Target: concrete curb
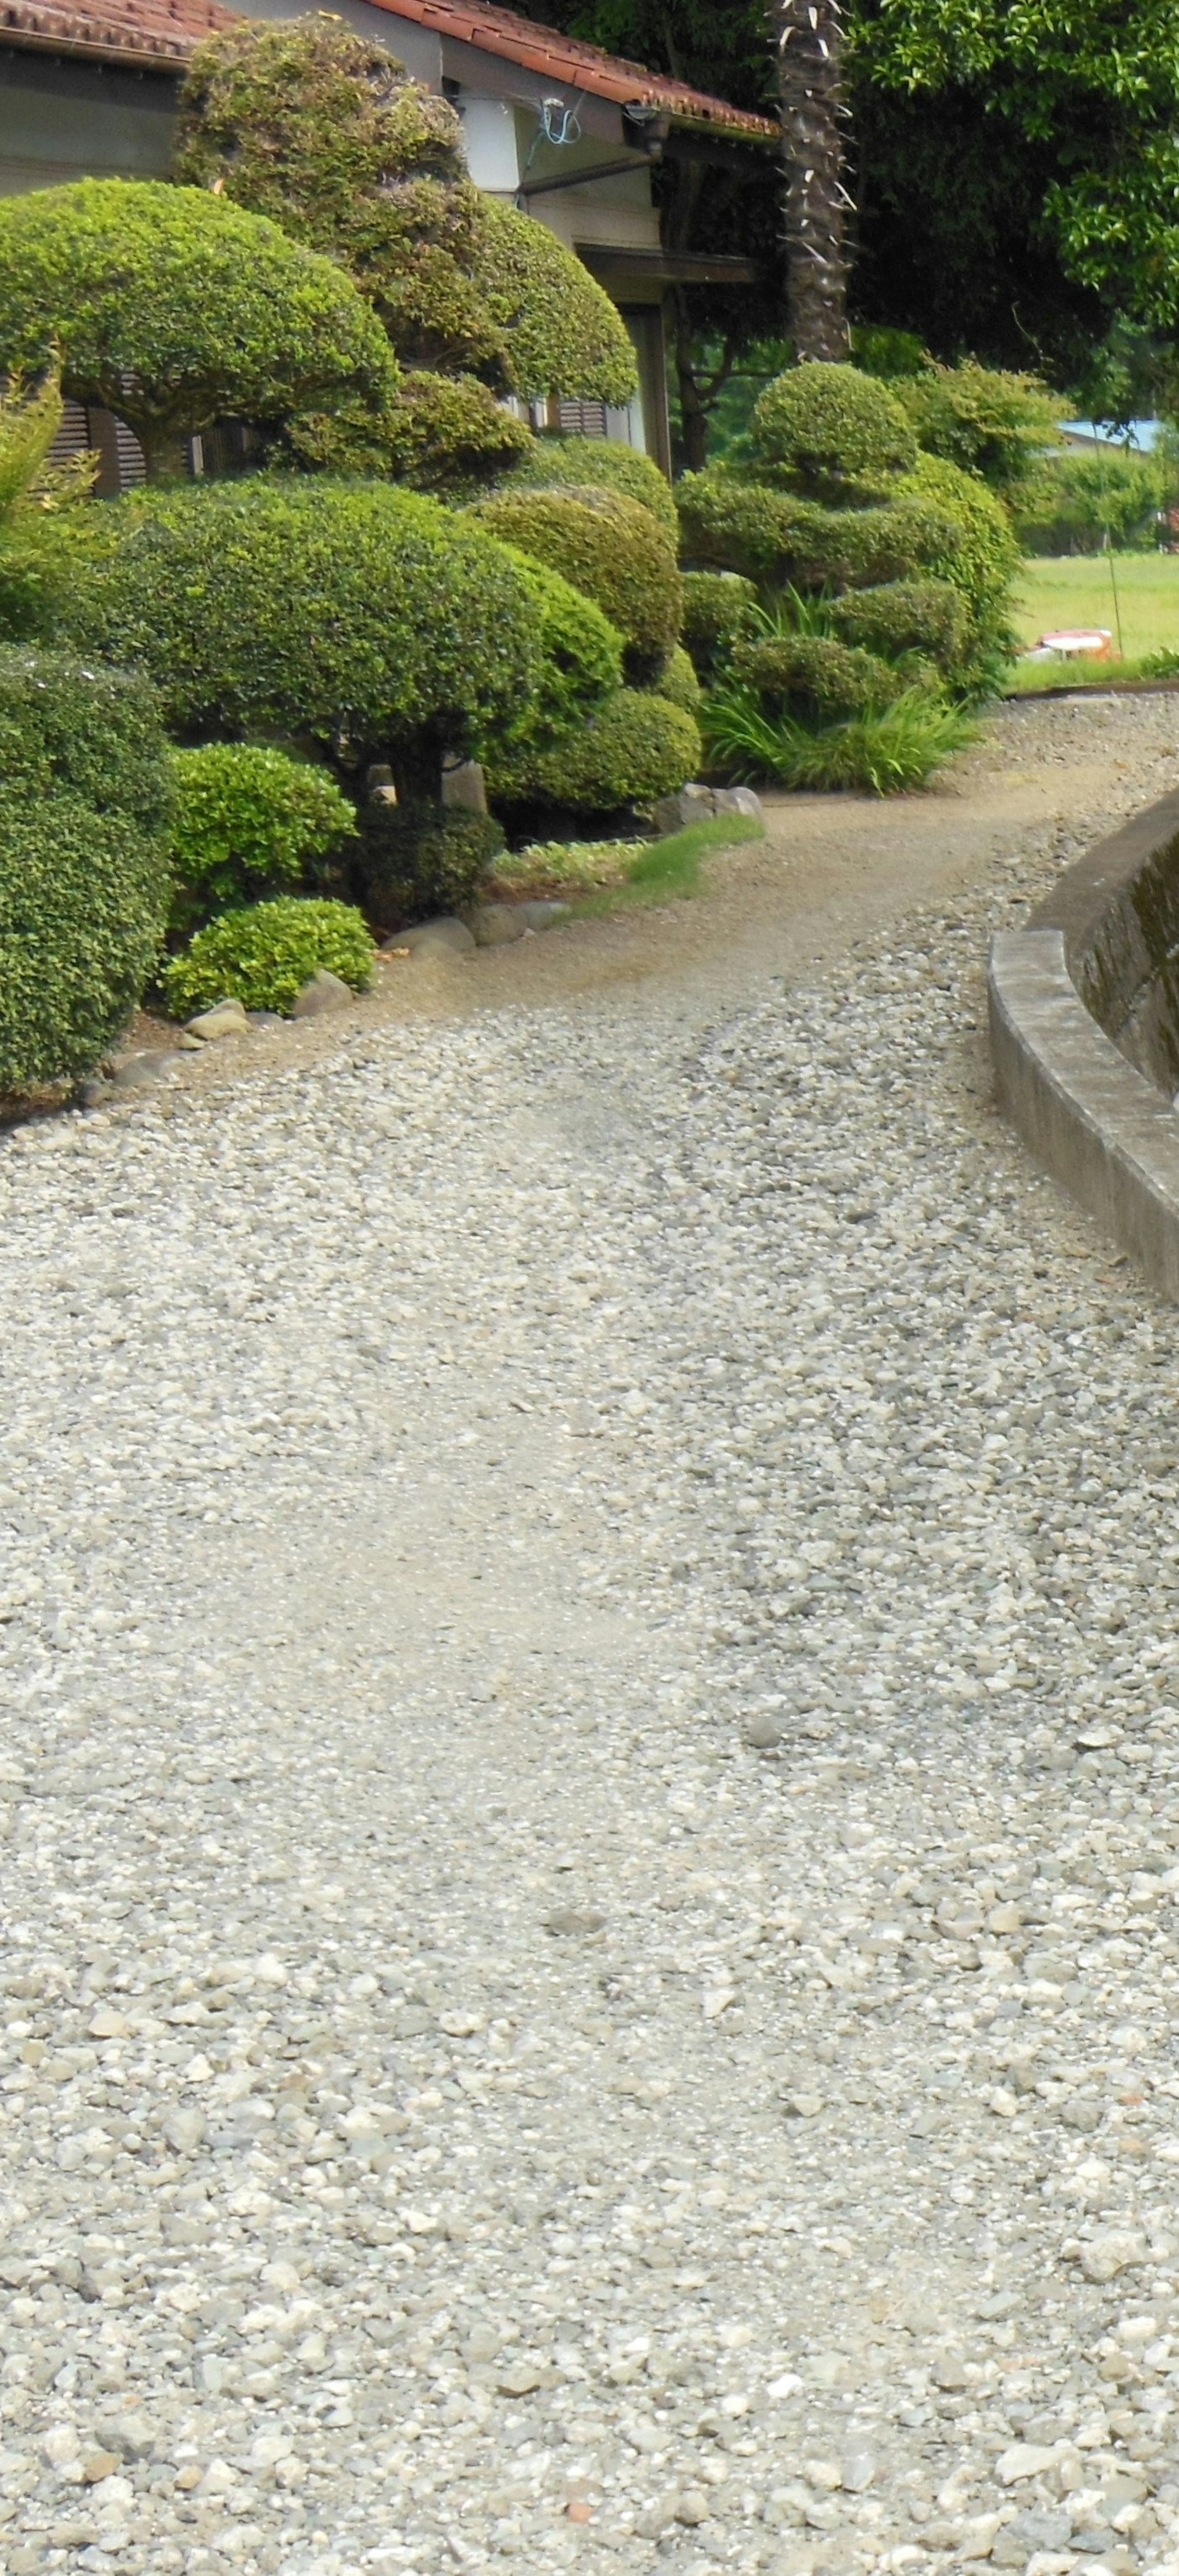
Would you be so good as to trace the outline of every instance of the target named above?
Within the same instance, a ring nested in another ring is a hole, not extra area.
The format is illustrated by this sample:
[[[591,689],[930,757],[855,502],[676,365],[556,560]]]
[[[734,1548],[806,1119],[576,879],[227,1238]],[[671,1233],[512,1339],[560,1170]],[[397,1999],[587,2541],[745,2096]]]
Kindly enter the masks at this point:
[[[991,945],[988,978],[991,1042],[1000,1106],[1040,1162],[1106,1228],[1168,1297],[1179,1303],[1179,1120],[1166,1097],[1129,1063],[1084,1006],[1068,971],[1064,931],[1058,926],[997,934]]]

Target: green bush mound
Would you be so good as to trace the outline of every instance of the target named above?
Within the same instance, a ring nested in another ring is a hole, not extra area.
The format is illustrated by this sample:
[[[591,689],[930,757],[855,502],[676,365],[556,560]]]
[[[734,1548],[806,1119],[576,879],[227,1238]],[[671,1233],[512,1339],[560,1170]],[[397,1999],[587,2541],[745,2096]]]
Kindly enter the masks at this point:
[[[266,1010],[287,1014],[301,988],[320,970],[328,970],[359,992],[371,978],[374,944],[359,911],[338,901],[284,896],[254,906],[228,911],[197,933],[186,950],[167,965],[161,979],[170,1010],[182,1020],[224,998],[238,998],[248,1010]]]
[[[566,489],[504,490],[474,504],[464,517],[552,568],[595,603],[625,639],[628,678],[647,679],[658,669],[678,635],[683,596],[673,548],[665,530],[645,507],[622,494],[574,486]]]
[[[849,365],[809,362],[788,370],[766,388],[753,410],[749,435],[757,467],[770,480],[781,480],[811,499],[836,503],[884,497],[897,475],[913,467],[918,442],[904,408],[887,385]]]
[[[491,865],[506,844],[502,827],[492,817],[454,808],[399,806],[378,805],[365,811],[355,877],[356,888],[369,921],[379,930],[393,930],[436,914],[460,912],[477,899]]]
[[[143,445],[149,474],[184,472],[183,437],[231,414],[262,424],[350,396],[383,409],[396,385],[396,367],[386,339],[363,299],[335,263],[285,238],[275,225],[204,192],[153,182],[87,179],[70,186],[37,190],[0,200],[0,370],[37,375],[56,353],[64,392],[80,402],[108,407],[127,421]]]
[[[177,793],[169,845],[174,883],[171,927],[186,934],[221,912],[300,884],[308,863],[328,857],[355,833],[355,811],[324,768],[295,760],[273,748],[242,744],[212,744],[177,752],[172,762]]]
[[[964,605],[967,621],[963,652],[967,665],[985,680],[989,672],[1016,649],[1009,609],[1011,586],[1019,566],[1019,547],[1010,517],[1001,499],[973,474],[964,471],[949,460],[921,454],[913,471],[898,487],[903,502],[921,512],[932,510],[946,533],[923,559],[926,570],[955,589]]]
[[[716,664],[746,627],[757,605],[756,585],[733,572],[689,571],[682,576],[684,605],[682,631],[683,642],[701,680],[707,680]]]
[[[421,371],[407,371],[401,378],[391,420],[395,474],[417,489],[459,496],[505,472],[528,457],[535,443],[531,432],[496,400],[489,388],[470,375],[445,376]]]
[[[947,581],[934,579],[899,581],[850,593],[830,603],[830,620],[847,642],[886,657],[912,653],[923,654],[944,670],[952,671],[962,657],[967,631],[967,606],[956,588]]]
[[[661,796],[675,791],[698,770],[701,754],[700,732],[691,715],[653,692],[623,688],[575,732],[543,749],[507,744],[490,760],[487,790],[496,804],[563,809],[576,812],[611,813],[627,807],[645,811]]]
[[[896,499],[873,508],[829,510],[767,484],[741,481],[732,471],[717,467],[681,478],[677,488],[685,553],[699,562],[745,575],[751,582],[771,586],[876,585],[902,578],[923,566],[936,567],[953,549],[958,528],[954,516],[932,491],[916,488],[925,460],[919,460],[912,476],[895,486]]]
[[[156,679],[169,722],[188,738],[268,734],[342,757],[415,755],[424,740],[462,753],[513,720],[530,696],[541,666],[531,591],[516,561],[479,523],[419,495],[384,486],[258,477],[129,496],[98,511],[72,514],[69,544],[71,590],[66,619],[73,641],[91,653],[136,664]]]
[[[732,660],[733,677],[766,698],[788,706],[797,701],[799,713],[822,718],[847,715],[858,709],[883,707],[903,691],[905,677],[877,655],[820,635],[797,634],[738,641]]]
[[[621,635],[592,600],[543,563],[512,548],[512,553],[532,599],[540,663],[530,706],[511,737],[539,744],[560,736],[606,701],[622,684],[623,645]]]
[[[665,529],[674,546],[678,541],[678,521],[673,489],[652,458],[617,439],[545,433],[533,442],[530,452],[512,472],[511,487],[558,488],[569,486],[587,488],[598,486],[619,492],[649,509]]]
[[[153,694],[143,681],[113,671],[89,670],[63,655],[0,648],[0,1094],[89,1073],[116,1037],[136,1003],[160,947],[168,905],[167,837],[172,791],[167,748]]]
[[[635,352],[617,308],[579,259],[546,224],[490,196],[482,196],[475,238],[473,276],[476,290],[506,354],[507,379],[512,391],[531,400],[557,395],[625,405],[637,389]]]
[[[930,362],[895,386],[896,396],[912,426],[920,448],[982,478],[995,491],[1014,500],[1044,449],[1059,443],[1058,408],[1046,386],[1034,376],[984,367],[971,358],[950,367]]]
[[[701,684],[690,656],[683,646],[676,644],[651,684],[653,692],[694,716],[698,711],[702,696]]]

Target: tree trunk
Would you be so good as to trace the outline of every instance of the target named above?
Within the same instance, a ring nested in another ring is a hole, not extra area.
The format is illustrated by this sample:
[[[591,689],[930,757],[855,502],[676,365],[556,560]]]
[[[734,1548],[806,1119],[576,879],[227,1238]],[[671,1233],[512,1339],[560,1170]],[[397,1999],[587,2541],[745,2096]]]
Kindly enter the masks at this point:
[[[138,420],[129,424],[143,449],[146,479],[151,482],[188,479],[190,474],[188,433],[160,429]]]
[[[785,171],[788,326],[797,358],[837,363],[848,359],[850,344],[846,305],[848,264],[845,221],[851,204],[843,183],[842,121],[844,116],[841,77],[843,38],[841,0],[777,0],[780,103]]]

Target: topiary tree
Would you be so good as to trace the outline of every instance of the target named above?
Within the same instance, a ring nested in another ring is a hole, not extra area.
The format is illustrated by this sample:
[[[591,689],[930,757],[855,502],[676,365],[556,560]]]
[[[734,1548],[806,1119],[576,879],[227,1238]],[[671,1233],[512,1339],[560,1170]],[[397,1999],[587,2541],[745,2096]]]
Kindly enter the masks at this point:
[[[193,53],[182,89],[174,165],[181,180],[206,190],[217,188],[235,204],[274,220],[290,238],[331,257],[348,272],[376,312],[399,356],[411,367],[470,372],[497,384],[506,383],[504,352],[473,275],[481,202],[464,166],[459,119],[447,103],[408,77],[399,61],[334,18],[317,14],[272,24],[240,23],[206,39]]]
[[[672,548],[662,527],[643,506],[620,494],[598,489],[572,488],[556,490],[505,490],[475,504],[464,516],[551,567],[594,601],[625,639],[628,677],[639,681],[653,677],[677,636],[682,604],[681,584]]]
[[[290,242],[271,224],[197,191],[148,182],[89,180],[0,201],[0,368],[9,374],[39,370],[59,351],[63,389],[80,402],[108,407],[128,422],[143,447],[149,478],[183,471],[185,437],[229,413],[267,424],[301,408],[352,397],[380,408],[391,400],[397,377],[387,344],[354,288],[336,266]]]
[[[428,372],[410,371],[402,374],[393,422],[393,471],[416,488],[455,496],[479,487],[525,460],[535,443],[529,430],[494,398],[487,386],[467,374],[450,377]]]
[[[619,492],[650,510],[675,544],[678,540],[678,520],[672,487],[652,458],[619,440],[546,434],[533,441],[509,478],[511,488],[601,487]]]
[[[690,713],[656,694],[623,688],[615,693],[592,718],[543,748],[522,743],[506,744],[495,751],[487,767],[488,790],[494,804],[518,808],[533,816],[549,808],[579,814],[606,814],[633,808],[646,811],[663,795],[675,792],[698,768],[701,756],[700,733]]]
[[[953,545],[955,522],[936,496],[896,483],[892,501],[861,510],[828,510],[769,484],[745,481],[720,467],[682,477],[676,487],[684,550],[695,565],[726,570],[768,587],[881,584],[905,577],[916,568],[937,563]]]
[[[143,681],[81,665],[64,654],[0,649],[0,1094],[91,1072],[134,1008],[160,946],[168,904],[167,834],[172,790],[167,749],[153,693]]]
[[[838,507],[852,500],[882,499],[897,476],[914,465],[918,442],[902,404],[886,384],[850,366],[815,362],[790,369],[767,387],[753,410],[749,436],[756,465],[765,479],[781,483],[811,499]]]
[[[70,522],[68,632],[88,652],[137,665],[155,678],[172,728],[190,739],[267,735],[331,754],[349,770],[372,755],[391,758],[401,783],[435,793],[442,748],[474,753],[527,706],[541,665],[530,587],[513,557],[469,516],[459,516],[424,497],[383,485],[339,485],[326,480],[249,478],[136,494]]]
[[[473,279],[505,351],[508,382],[515,393],[533,399],[559,394],[623,405],[635,393],[638,377],[634,350],[618,311],[581,262],[544,224],[490,197],[482,197],[475,242]]]

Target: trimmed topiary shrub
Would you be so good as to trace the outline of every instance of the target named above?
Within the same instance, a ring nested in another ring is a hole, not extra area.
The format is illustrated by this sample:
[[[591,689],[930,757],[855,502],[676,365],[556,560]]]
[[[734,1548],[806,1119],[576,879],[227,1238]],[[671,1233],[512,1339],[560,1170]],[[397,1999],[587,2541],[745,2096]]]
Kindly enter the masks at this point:
[[[530,450],[510,476],[510,489],[525,485],[533,488],[600,487],[619,492],[649,509],[665,529],[673,545],[678,542],[678,520],[673,489],[652,458],[617,439],[543,434],[533,442]]]
[[[247,908],[228,911],[197,933],[187,949],[166,966],[161,979],[171,1011],[183,1019],[221,999],[235,996],[248,1009],[288,1013],[299,991],[319,970],[326,969],[358,991],[365,989],[372,972],[374,945],[359,911],[341,902],[286,896]]]
[[[902,404],[885,384],[849,365],[808,362],[787,371],[766,388],[753,410],[749,436],[757,467],[767,479],[782,480],[806,497],[838,506],[856,498],[882,498],[897,475],[913,467],[918,442]]]
[[[200,737],[269,733],[357,761],[366,753],[409,765],[447,747],[463,753],[517,718],[541,670],[532,592],[517,562],[477,521],[415,494],[379,485],[341,485],[319,480],[250,478],[131,496],[71,522],[69,629],[87,651],[137,664],[157,680],[168,717],[177,733]]]
[[[169,891],[166,846],[172,787],[166,744],[153,694],[143,681],[114,672],[88,670],[61,654],[0,649],[0,1093],[91,1072],[135,1006],[162,939]]]
[[[778,587],[795,584],[805,587],[881,584],[907,575],[917,566],[937,564],[954,543],[955,524],[950,511],[916,491],[916,477],[908,478],[893,502],[869,509],[829,510],[764,484],[740,482],[735,475],[715,469],[683,477],[676,488],[686,553],[743,574],[753,581]]]
[[[930,573],[951,584],[964,604],[968,622],[963,651],[967,673],[976,675],[980,688],[993,681],[997,667],[1017,649],[1009,618],[1010,589],[1020,560],[1017,540],[1004,502],[974,475],[964,472],[948,460],[922,454],[900,488],[910,507],[935,513],[945,533],[923,558]]]
[[[904,690],[906,678],[877,656],[826,637],[800,634],[737,641],[731,667],[736,683],[755,689],[760,696],[790,709],[805,721],[808,717],[828,719],[868,708],[881,708]]]
[[[513,730],[512,739],[539,744],[558,737],[599,708],[623,683],[623,646],[621,636],[590,598],[543,564],[512,547],[511,551],[532,598],[541,663],[528,712]]]
[[[740,633],[746,629],[758,604],[755,585],[736,573],[689,571],[682,576],[684,601],[682,639],[699,677],[705,681]]]
[[[54,602],[46,576],[49,568],[39,541],[48,515],[72,507],[90,493],[97,459],[85,450],[56,465],[49,460],[63,421],[64,408],[56,369],[51,371],[31,390],[17,379],[0,396],[0,636],[22,638],[46,631],[52,623]]]
[[[1015,500],[1044,450],[1059,443],[1058,405],[1041,381],[1032,375],[988,368],[970,358],[950,367],[930,362],[897,385],[896,393],[922,449],[980,476],[996,492]]]
[[[174,890],[170,923],[186,934],[217,914],[300,884],[307,863],[325,858],[355,834],[355,811],[325,769],[294,760],[274,748],[240,744],[210,744],[173,755],[176,796],[170,842]]]
[[[488,768],[488,790],[495,803],[605,813],[625,808],[648,809],[660,796],[676,791],[698,768],[701,754],[700,733],[691,715],[654,693],[621,689],[584,725],[551,746],[531,753],[527,746],[507,745],[493,756]]]
[[[654,692],[693,716],[698,711],[702,695],[700,682],[690,656],[682,645],[675,645],[651,687]]]
[[[510,388],[530,400],[557,394],[625,405],[637,389],[635,351],[616,307],[574,253],[544,224],[490,196],[482,196],[476,233],[473,273],[475,285],[505,351]]]
[[[397,375],[387,342],[362,299],[337,266],[290,241],[274,226],[200,190],[147,182],[87,180],[0,200],[0,369],[7,373],[37,372],[59,353],[64,392],[83,403],[108,407],[128,422],[143,446],[149,477],[184,471],[184,437],[228,414],[270,424],[293,412],[352,398],[381,412],[391,399]]]
[[[480,229],[480,198],[465,169],[460,122],[449,104],[409,78],[392,55],[326,14],[290,21],[236,24],[206,39],[193,53],[182,90],[175,165],[180,178],[273,220],[289,238],[328,255],[353,277],[404,361],[412,367],[465,370],[506,384],[504,349],[472,272]]]
[[[421,371],[403,374],[393,414],[394,472],[417,489],[460,496],[527,459],[535,442],[528,428],[500,405],[487,387],[472,376],[448,377]]]
[[[967,608],[960,594],[949,582],[933,579],[901,581],[850,593],[830,603],[830,619],[847,642],[889,657],[915,652],[926,656],[946,672],[954,670],[961,658],[967,630]]]
[[[506,844],[502,828],[491,816],[438,806],[423,808],[377,805],[365,811],[356,874],[357,890],[369,920],[380,930],[393,930],[435,914],[460,912],[477,899],[490,866]]]
[[[550,567],[594,601],[624,638],[628,676],[636,681],[652,677],[677,638],[682,601],[680,578],[669,539],[648,510],[620,494],[571,488],[567,490],[505,490],[475,504],[464,516]]]

